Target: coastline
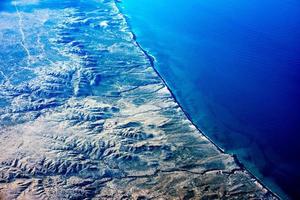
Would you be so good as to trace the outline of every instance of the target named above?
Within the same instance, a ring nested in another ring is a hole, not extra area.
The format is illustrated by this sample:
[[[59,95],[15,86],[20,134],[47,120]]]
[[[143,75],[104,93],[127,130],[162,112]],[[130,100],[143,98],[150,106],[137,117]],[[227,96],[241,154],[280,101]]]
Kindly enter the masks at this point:
[[[122,1],[116,0],[114,0],[117,8],[119,9],[119,11],[123,16],[124,17],[129,28],[130,33],[132,34],[132,38],[136,44],[144,54],[149,61],[151,65],[151,66],[157,75],[163,82],[173,98],[187,118],[199,132],[215,146],[219,151],[220,152],[226,154],[225,150],[208,137],[208,135],[203,132],[193,121],[191,117],[188,112],[184,109],[170,88],[168,84],[164,78],[163,78],[155,67],[155,57],[151,55],[148,51],[144,49],[138,41],[137,35],[132,31],[130,23],[130,19],[125,14],[120,11],[122,10],[118,5],[118,4],[122,4]],[[271,188],[267,187],[262,181],[249,170],[247,169],[243,163],[239,160],[238,155],[234,154],[228,154],[232,156],[235,161],[236,164],[243,170],[244,170],[261,185],[268,190],[268,192],[275,196],[276,198],[281,199],[282,199],[278,194],[271,190]]]
[[[239,165],[232,155],[223,153],[194,125],[172,95],[170,90],[154,69],[154,59],[137,44],[124,17],[113,0],[101,2],[82,1],[78,2],[45,0],[36,4],[26,3],[18,5],[17,13],[1,14],[4,26],[0,26],[0,35],[9,31],[0,56],[20,55],[8,60],[1,65],[4,69],[12,64],[17,69],[28,61],[23,47],[29,50],[32,58],[36,58],[29,67],[33,76],[29,79],[23,71],[3,71],[4,75],[16,75],[11,77],[19,81],[1,85],[0,92],[8,101],[8,105],[0,110],[0,124],[6,123],[0,131],[0,151],[5,152],[0,159],[0,197],[6,199],[24,198],[29,199],[177,199],[278,199]],[[25,42],[20,32],[27,36]],[[20,46],[15,46],[15,42],[21,42]]]

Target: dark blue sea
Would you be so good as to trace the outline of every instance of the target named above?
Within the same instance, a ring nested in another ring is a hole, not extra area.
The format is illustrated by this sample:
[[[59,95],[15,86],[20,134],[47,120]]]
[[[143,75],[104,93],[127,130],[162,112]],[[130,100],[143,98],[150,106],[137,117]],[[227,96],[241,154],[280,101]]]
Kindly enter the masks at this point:
[[[209,1],[193,0],[188,1],[178,0],[123,0],[119,5],[128,18],[129,23],[137,37],[138,43],[155,58],[155,67],[167,83],[182,106],[196,125],[217,144],[227,152],[237,155],[239,160],[268,187],[285,199],[289,197],[295,199],[300,199],[300,192],[298,188],[300,177],[299,169],[300,165],[300,105],[300,0],[237,0],[213,0]]]

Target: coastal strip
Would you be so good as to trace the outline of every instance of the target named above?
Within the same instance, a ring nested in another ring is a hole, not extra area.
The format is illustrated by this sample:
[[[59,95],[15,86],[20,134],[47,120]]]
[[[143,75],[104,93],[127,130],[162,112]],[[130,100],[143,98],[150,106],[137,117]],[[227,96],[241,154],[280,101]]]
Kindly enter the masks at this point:
[[[19,1],[18,2],[18,13],[0,13],[0,34],[2,47],[0,54],[8,59],[0,62],[0,69],[7,78],[16,73],[7,83],[0,85],[0,94],[6,104],[0,108],[0,154],[0,199],[7,199],[279,199],[247,171],[238,164],[233,156],[225,153],[209,140],[191,121],[154,68],[151,58],[136,41],[125,18],[113,0],[93,1],[46,0],[42,1]],[[19,30],[19,19],[18,14],[22,16],[22,30],[26,38],[26,48],[30,50],[31,59],[35,61],[28,66],[31,70],[25,70],[21,67],[27,64],[28,58],[21,44],[22,40]]]

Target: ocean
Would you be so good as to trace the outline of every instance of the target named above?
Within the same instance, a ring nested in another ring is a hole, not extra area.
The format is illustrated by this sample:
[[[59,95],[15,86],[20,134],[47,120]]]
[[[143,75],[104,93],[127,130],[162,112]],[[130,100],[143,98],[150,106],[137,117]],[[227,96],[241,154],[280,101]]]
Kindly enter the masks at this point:
[[[236,1],[232,0],[226,1],[217,0],[209,1],[192,0],[188,1],[172,0],[124,0],[118,4],[122,11],[127,16],[128,21],[140,44],[147,52],[155,58],[155,67],[172,91],[182,107],[192,120],[206,135],[227,152],[235,154],[248,170],[261,180],[264,184],[284,199],[300,199],[300,193],[297,186],[300,175],[299,171],[300,161],[299,157],[300,149],[299,141],[300,137],[300,89],[300,2],[296,0],[256,0],[250,1],[242,0]]]

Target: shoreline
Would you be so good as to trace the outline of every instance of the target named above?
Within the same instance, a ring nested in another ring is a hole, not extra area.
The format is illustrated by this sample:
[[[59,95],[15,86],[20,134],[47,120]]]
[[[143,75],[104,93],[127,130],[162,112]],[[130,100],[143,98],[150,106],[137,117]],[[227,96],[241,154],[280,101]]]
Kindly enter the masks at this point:
[[[155,57],[154,57],[146,50],[145,50],[137,40],[137,35],[132,31],[131,26],[129,22],[130,21],[128,17],[124,14],[122,13],[120,7],[117,5],[123,2],[119,0],[114,0],[117,8],[125,19],[129,29],[128,31],[132,34],[132,38],[135,43],[138,47],[143,52],[145,56],[149,61],[151,66],[155,72],[165,85],[168,90],[173,98],[189,121],[190,121],[195,128],[210,142],[217,148],[219,152],[232,156],[236,164],[243,170],[244,170],[253,178],[260,184],[270,193],[279,199],[283,199],[280,196],[268,187],[256,176],[249,170],[245,167],[245,166],[239,159],[237,154],[234,154],[226,153],[224,149],[223,149],[206,135],[193,121],[191,116],[189,114],[182,106],[175,95],[174,94],[167,83],[155,67]]]

